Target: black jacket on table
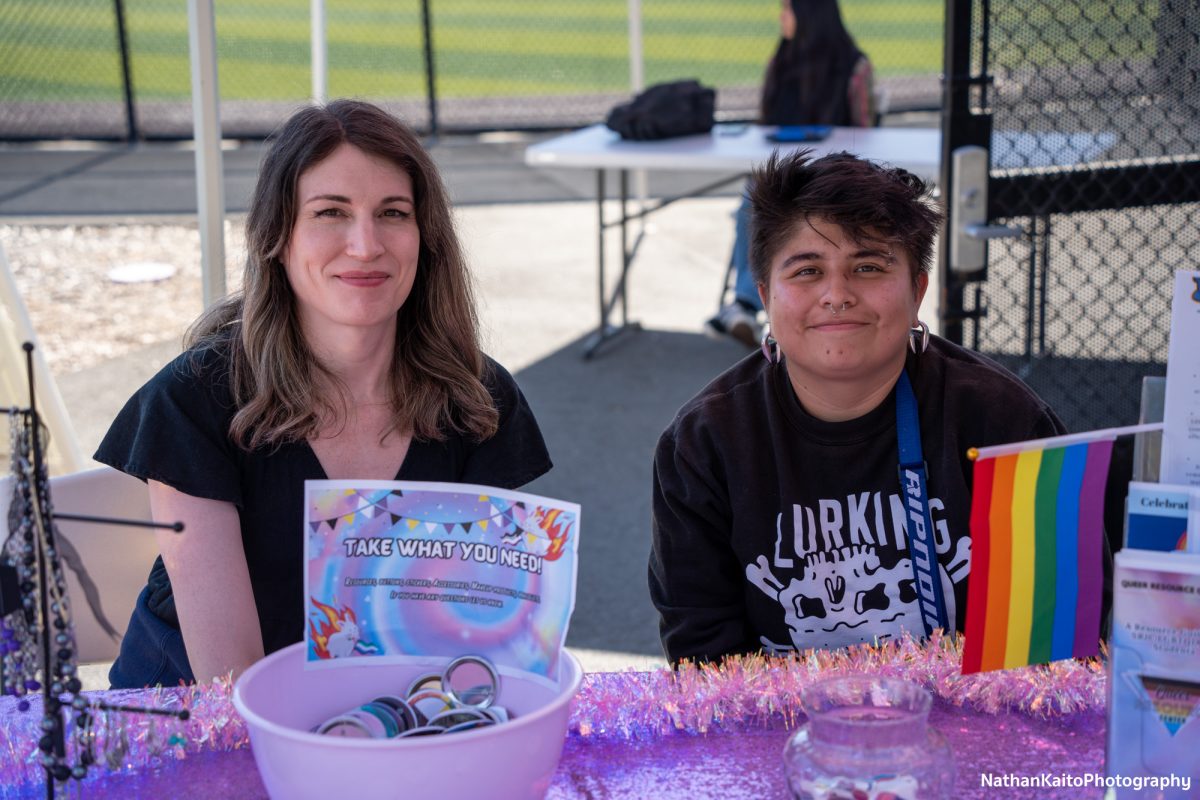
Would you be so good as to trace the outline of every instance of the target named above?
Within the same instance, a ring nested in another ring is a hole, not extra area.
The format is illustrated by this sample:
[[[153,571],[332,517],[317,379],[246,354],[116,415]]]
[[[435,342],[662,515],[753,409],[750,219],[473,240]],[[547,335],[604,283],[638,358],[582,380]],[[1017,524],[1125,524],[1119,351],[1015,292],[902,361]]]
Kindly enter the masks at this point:
[[[660,635],[668,659],[709,659],[736,653],[837,647],[892,639],[905,630],[923,637],[899,481],[894,390],[884,403],[861,418],[839,423],[823,422],[808,414],[797,400],[783,364],[770,365],[758,352],[737,363],[686,404],[660,438],[654,462],[653,541],[649,572],[651,598],[661,614]],[[906,367],[916,395],[936,548],[950,626],[962,631],[971,551],[969,524],[972,466],[967,449],[1062,434],[1066,430],[1051,409],[1014,375],[984,357],[934,336],[926,353],[909,356]]]
[[[118,415],[95,455],[95,459],[143,480],[154,479],[191,496],[233,503],[239,512],[242,538],[266,654],[303,639],[305,616],[302,523],[304,507],[304,480],[326,479],[323,468],[306,440],[243,451],[227,435],[235,409],[229,379],[229,358],[223,346],[206,346],[183,353],[137,391]],[[443,441],[413,440],[395,479],[478,484],[515,489],[548,471],[552,465],[533,413],[509,372],[487,357],[482,379],[500,414],[499,429],[492,438],[479,442],[451,431]],[[170,581],[161,558],[155,562],[109,677],[115,689],[191,681],[192,675],[181,638]]]

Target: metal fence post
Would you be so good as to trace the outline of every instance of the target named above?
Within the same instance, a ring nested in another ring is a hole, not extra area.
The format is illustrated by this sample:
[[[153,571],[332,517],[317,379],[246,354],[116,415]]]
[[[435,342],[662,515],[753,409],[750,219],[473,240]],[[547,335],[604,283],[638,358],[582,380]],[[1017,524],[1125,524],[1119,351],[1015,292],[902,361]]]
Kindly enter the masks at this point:
[[[311,65],[312,103],[317,104],[323,104],[327,101],[328,89],[327,27],[324,0],[311,0],[310,10],[311,24]]]
[[[972,14],[973,0],[946,0],[945,13],[942,122],[941,193],[946,199],[953,184],[952,167],[954,150],[965,145],[977,145],[988,149],[991,144],[991,115],[986,113],[976,113],[971,104],[971,91],[973,87],[986,84],[990,79],[985,68],[980,76],[971,75],[971,54],[973,37]],[[966,318],[977,317],[981,309],[967,312],[964,305],[966,281],[952,270],[949,261],[950,247],[942,246],[939,253],[940,297],[938,307],[941,336],[956,343],[963,344],[963,323]],[[950,209],[951,203],[945,202],[946,215],[943,240],[954,227]],[[988,3],[984,0],[981,11],[983,21],[988,16]],[[977,278],[982,279],[986,274],[986,266]]]
[[[430,0],[422,0],[421,4],[427,93],[430,121],[430,135],[435,138],[439,135],[438,107],[436,95],[436,86],[432,37],[432,28]]]
[[[128,41],[123,4],[123,0],[114,0],[114,9],[116,24],[116,30],[121,64],[124,96],[126,109],[127,135],[128,141],[132,142],[141,138],[137,120],[130,64]]]

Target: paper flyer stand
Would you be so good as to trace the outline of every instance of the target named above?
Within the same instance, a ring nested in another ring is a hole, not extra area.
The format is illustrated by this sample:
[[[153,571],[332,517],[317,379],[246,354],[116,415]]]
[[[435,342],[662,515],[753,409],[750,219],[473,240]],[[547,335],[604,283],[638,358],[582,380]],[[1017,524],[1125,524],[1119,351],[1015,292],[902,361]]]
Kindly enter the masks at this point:
[[[485,655],[502,675],[520,673],[550,685],[557,684],[559,660],[575,598],[580,508],[577,504],[486,486],[425,482],[305,481],[306,669],[324,669],[344,663],[377,664],[445,663],[464,654]]]
[[[1114,789],[1118,799],[1129,795],[1127,790],[1160,789],[1159,800],[1184,800],[1200,776],[1200,622],[1200,523],[1195,492],[1200,486],[1200,348],[1200,271],[1176,273],[1164,424],[1149,423],[972,449],[967,456],[975,461],[971,517],[972,551],[962,661],[962,675],[1096,655],[1101,629],[1100,599],[1105,578],[1102,561],[1104,534],[1101,512],[1113,440],[1118,436],[1164,430],[1162,479],[1180,485],[1141,483],[1131,485],[1129,536],[1149,549],[1125,548],[1117,554],[1109,654],[1108,755],[1103,786]],[[1186,522],[1190,536],[1182,536],[1184,506],[1191,513]],[[1185,540],[1191,552],[1166,552]]]
[[[1174,275],[1159,483],[1131,483],[1127,513],[1127,546],[1115,558],[1113,618],[1109,660],[1108,747],[1106,770],[1110,780],[1171,778],[1155,796],[1170,800],[1192,796],[1190,786],[1183,790],[1174,779],[1200,781],[1200,666],[1200,476],[1200,352],[1195,343],[1200,340],[1200,272],[1179,270]],[[1138,795],[1125,783],[1116,784],[1116,798]]]
[[[1178,270],[1174,276],[1170,339],[1164,400],[1164,426],[1159,479],[1163,487],[1191,493],[1187,518],[1187,530],[1191,532],[1183,549],[1200,554],[1200,350],[1195,345],[1200,339],[1200,271]]]

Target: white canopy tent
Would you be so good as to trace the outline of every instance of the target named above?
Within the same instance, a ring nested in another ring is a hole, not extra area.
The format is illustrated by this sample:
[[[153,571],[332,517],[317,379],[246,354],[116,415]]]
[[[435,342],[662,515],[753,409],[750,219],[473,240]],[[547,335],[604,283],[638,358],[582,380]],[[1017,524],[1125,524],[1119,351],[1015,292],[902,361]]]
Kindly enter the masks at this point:
[[[225,211],[217,65],[215,20],[213,0],[188,0],[189,36],[194,126],[198,218],[201,247],[202,296],[204,307],[209,307],[226,293],[223,229]]]

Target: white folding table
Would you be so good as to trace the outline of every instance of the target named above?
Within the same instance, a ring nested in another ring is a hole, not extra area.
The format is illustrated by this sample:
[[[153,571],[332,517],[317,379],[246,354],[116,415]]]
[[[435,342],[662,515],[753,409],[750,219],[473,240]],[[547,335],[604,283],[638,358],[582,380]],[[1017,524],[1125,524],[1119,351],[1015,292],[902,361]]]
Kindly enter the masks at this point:
[[[829,137],[819,142],[778,144],[766,138],[773,128],[753,125],[717,125],[711,133],[656,141],[626,141],[599,123],[528,147],[525,153],[526,164],[538,167],[595,169],[597,174],[599,305],[599,326],[585,343],[584,358],[590,358],[602,344],[625,331],[638,328],[637,322],[629,322],[626,298],[627,277],[641,237],[629,245],[628,223],[653,213],[681,199],[699,196],[741,179],[776,151],[785,152],[810,147],[814,157],[845,151],[865,158],[903,168],[927,180],[936,180],[940,166],[941,131],[934,129],[902,128],[835,128]],[[724,173],[722,178],[686,194],[661,199],[633,214],[627,210],[629,170],[669,170]],[[610,293],[605,284],[605,231],[613,226],[621,229],[622,262],[620,276]],[[610,221],[605,218],[606,175],[609,170],[619,170],[620,211],[619,218]],[[618,301],[622,310],[620,326],[609,321]]]

